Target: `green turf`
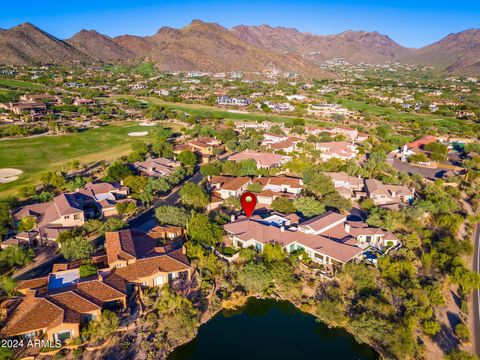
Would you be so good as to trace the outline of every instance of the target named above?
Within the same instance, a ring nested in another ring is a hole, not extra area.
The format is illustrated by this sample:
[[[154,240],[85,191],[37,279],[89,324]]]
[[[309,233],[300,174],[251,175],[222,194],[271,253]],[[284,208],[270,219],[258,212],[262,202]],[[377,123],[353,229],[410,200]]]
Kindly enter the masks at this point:
[[[59,171],[67,167],[69,162],[76,160],[89,163],[102,160],[111,160],[130,153],[130,143],[137,139],[145,139],[149,137],[136,138],[127,136],[129,132],[153,130],[153,128],[139,126],[133,122],[123,122],[85,131],[79,133],[56,136],[48,136],[24,138],[0,141],[0,168],[16,168],[22,170],[23,174],[16,181],[0,185],[0,195],[14,194],[22,185],[38,183],[38,175],[43,172],[49,170]]]
[[[287,122],[292,122],[296,119],[302,120],[309,124],[314,124],[318,126],[324,126],[339,125],[332,122],[328,122],[319,120],[307,119],[296,117],[276,115],[255,113],[250,112],[246,113],[234,112],[222,109],[216,107],[198,104],[190,104],[166,102],[159,99],[146,97],[142,97],[137,99],[146,101],[152,104],[160,105],[170,109],[182,111],[191,115],[210,114],[213,116],[223,119],[243,121],[268,121],[282,123]]]
[[[45,87],[41,84],[18,80],[0,78],[0,87],[3,87],[15,89],[22,89],[39,90]]]

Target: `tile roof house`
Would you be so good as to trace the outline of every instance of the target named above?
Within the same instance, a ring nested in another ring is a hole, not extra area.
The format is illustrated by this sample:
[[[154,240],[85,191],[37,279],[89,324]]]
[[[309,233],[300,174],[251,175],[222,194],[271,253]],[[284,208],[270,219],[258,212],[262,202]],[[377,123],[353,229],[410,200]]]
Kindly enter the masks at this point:
[[[409,204],[414,198],[414,190],[410,189],[406,186],[402,185],[393,185],[385,184],[375,179],[365,179],[365,189],[368,197],[372,199],[376,205],[399,204]]]
[[[355,159],[358,153],[357,147],[355,144],[343,141],[338,142],[323,142],[315,144],[316,150],[321,150],[320,159],[323,161],[327,161],[333,158],[335,158],[346,161],[350,160]]]
[[[291,194],[298,195],[302,192],[303,186],[303,180],[300,178],[289,177],[283,176],[278,176],[276,177],[263,177],[255,178],[253,181],[260,184],[264,187],[261,189],[265,191],[270,190],[276,192],[290,193]]]
[[[107,278],[114,274],[125,282],[127,288],[131,290],[133,285],[148,287],[161,286],[180,278],[189,280],[191,272],[191,267],[184,253],[183,248],[174,250],[164,247],[157,247],[158,240],[141,231],[128,229],[115,232],[109,232],[105,234],[106,240],[105,245],[106,249],[108,266],[111,271]]]
[[[288,252],[303,249],[313,261],[323,264],[332,264],[339,265],[359,258],[367,247],[374,247],[381,250],[394,245],[400,241],[390,232],[376,228],[371,228],[365,223],[348,221],[346,216],[331,211],[299,224],[298,227],[292,227],[288,228],[275,226],[261,221],[244,219],[225,224],[224,229],[232,240],[234,247],[253,247],[261,252],[265,243],[278,243]]]
[[[128,189],[117,184],[99,183],[87,183],[85,187],[75,192],[65,193],[58,195],[50,202],[27,205],[17,209],[13,216],[14,220],[18,221],[27,217],[34,217],[36,220],[36,229],[39,233],[41,238],[52,240],[56,240],[61,232],[75,227],[82,226],[87,218],[94,215],[95,206],[105,216],[116,213],[116,199],[128,195]]]
[[[274,152],[277,151],[283,151],[286,153],[290,153],[296,150],[297,146],[296,148],[297,141],[292,141],[291,139],[287,138],[286,140],[278,142],[272,143],[262,144],[265,145],[269,149],[273,150]]]
[[[227,159],[229,160],[237,162],[250,159],[255,161],[258,169],[268,169],[274,167],[278,167],[287,162],[291,160],[291,157],[282,155],[265,152],[259,152],[251,150],[245,150],[245,151],[232,155]]]
[[[210,190],[218,193],[221,199],[226,199],[230,197],[238,197],[247,190],[248,186],[252,183],[252,179],[249,177],[238,177],[218,176],[214,176],[208,180],[209,184]]]
[[[55,272],[46,277],[22,281],[18,283],[17,290],[25,295],[24,297],[14,303],[0,327],[0,334],[1,338],[20,337],[27,339],[38,338],[44,336],[52,342],[59,341],[64,342],[79,336],[81,328],[90,321],[100,317],[102,309],[120,305],[121,309],[126,306],[126,295],[99,279],[94,278],[80,279],[78,275],[78,269]]]
[[[332,179],[335,188],[340,195],[344,197],[349,199],[354,198],[361,197],[361,193],[364,189],[364,179],[359,177],[351,176],[344,172],[324,172],[324,174]]]
[[[132,164],[135,171],[145,176],[159,177],[168,176],[177,168],[181,166],[181,163],[177,161],[164,158],[150,158],[143,161],[139,161]]]

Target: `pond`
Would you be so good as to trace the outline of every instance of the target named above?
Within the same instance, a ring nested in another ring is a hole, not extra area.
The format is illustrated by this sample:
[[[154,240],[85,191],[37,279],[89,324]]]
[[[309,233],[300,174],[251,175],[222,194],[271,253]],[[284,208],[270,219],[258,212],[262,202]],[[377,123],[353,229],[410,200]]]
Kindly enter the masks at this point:
[[[190,342],[178,348],[168,356],[168,360],[207,359],[211,360],[218,359],[240,360],[249,359],[273,359],[277,360],[298,358],[347,360],[370,359],[380,358],[373,349],[364,344],[358,344],[353,337],[345,331],[340,329],[330,329],[325,325],[317,321],[313,315],[303,313],[292,304],[286,301],[264,300],[250,298],[243,308],[235,312],[224,310],[200,327],[197,337]]]

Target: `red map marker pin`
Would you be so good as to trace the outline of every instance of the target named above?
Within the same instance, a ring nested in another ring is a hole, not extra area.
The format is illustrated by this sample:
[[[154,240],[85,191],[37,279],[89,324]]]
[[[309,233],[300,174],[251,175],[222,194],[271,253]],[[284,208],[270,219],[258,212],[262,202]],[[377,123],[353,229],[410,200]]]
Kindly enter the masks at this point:
[[[256,196],[253,193],[249,192],[244,192],[240,200],[242,208],[248,218],[250,218],[255,208],[257,200]]]

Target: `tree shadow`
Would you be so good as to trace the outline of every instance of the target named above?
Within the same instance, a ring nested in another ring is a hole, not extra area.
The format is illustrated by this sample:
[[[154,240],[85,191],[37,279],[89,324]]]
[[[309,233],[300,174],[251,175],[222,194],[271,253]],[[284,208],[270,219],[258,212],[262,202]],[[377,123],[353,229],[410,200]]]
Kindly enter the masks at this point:
[[[460,322],[458,315],[451,312],[447,312],[448,324],[442,324],[440,332],[433,339],[442,350],[444,352],[448,352],[458,347],[459,343],[455,335],[453,330],[456,324]]]

